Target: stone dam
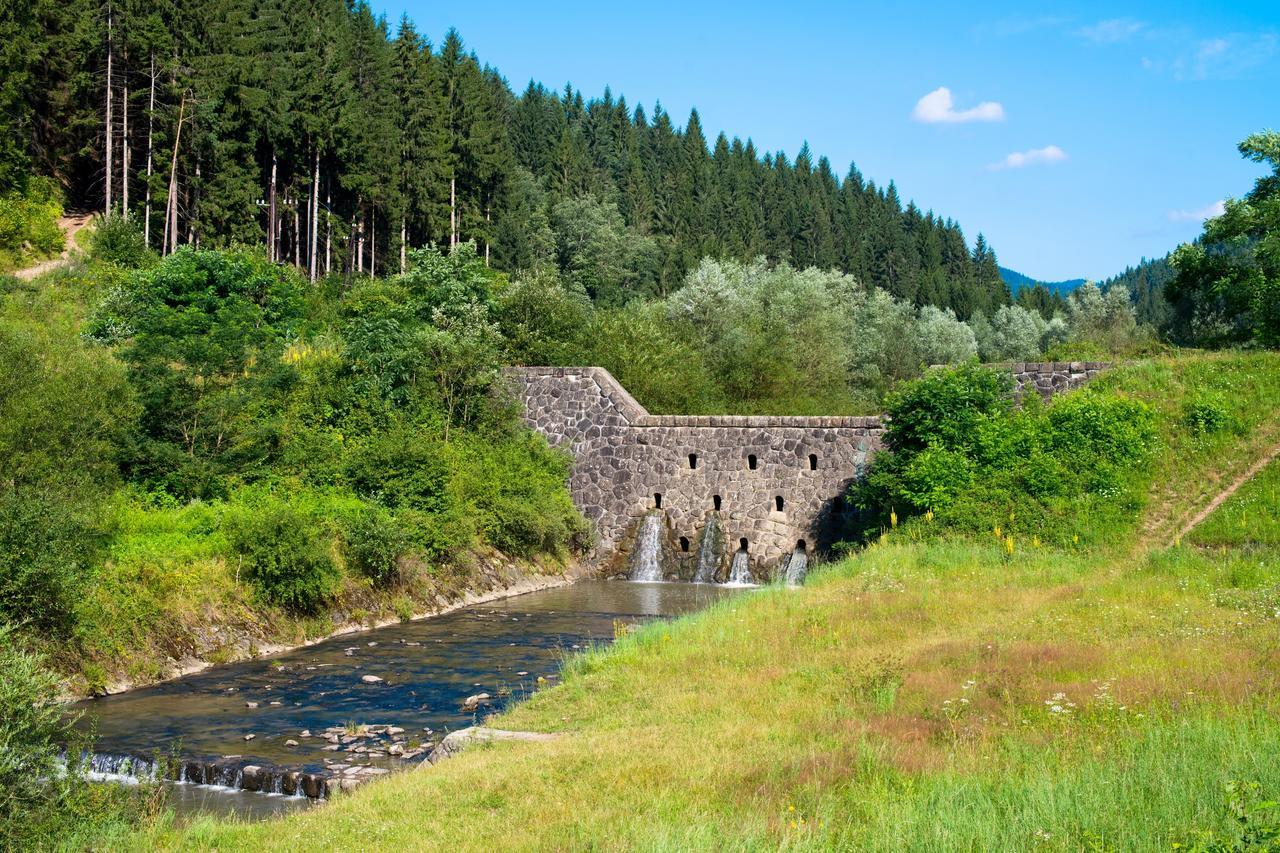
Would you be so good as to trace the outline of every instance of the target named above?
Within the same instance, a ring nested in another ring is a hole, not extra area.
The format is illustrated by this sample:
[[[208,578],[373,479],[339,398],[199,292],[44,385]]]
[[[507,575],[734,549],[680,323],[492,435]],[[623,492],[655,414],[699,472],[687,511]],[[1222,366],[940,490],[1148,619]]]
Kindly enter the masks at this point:
[[[523,405],[526,423],[574,458],[569,484],[573,501],[593,525],[597,535],[596,558],[609,571],[652,580],[761,581],[783,576],[795,580],[813,555],[823,553],[841,536],[851,518],[843,497],[881,445],[885,421],[880,417],[701,416],[651,415],[605,369],[597,367],[525,367],[508,369],[507,376]],[[1033,390],[1045,397],[1081,386],[1109,364],[1092,362],[1000,364],[1013,374],[1018,397]],[[649,566],[637,573],[640,556]]]

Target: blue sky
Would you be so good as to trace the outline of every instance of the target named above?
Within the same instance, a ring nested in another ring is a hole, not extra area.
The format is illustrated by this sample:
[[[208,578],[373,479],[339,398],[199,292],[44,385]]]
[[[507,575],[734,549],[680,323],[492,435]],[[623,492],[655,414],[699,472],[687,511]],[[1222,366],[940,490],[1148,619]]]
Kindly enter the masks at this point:
[[[696,105],[710,140],[720,131],[754,140],[759,148],[795,153],[806,140],[843,175],[851,161],[879,184],[895,179],[903,197],[961,222],[970,241],[982,230],[1004,264],[1039,279],[1104,278],[1145,257],[1158,256],[1199,233],[1201,218],[1225,197],[1245,193],[1262,169],[1240,159],[1234,147],[1247,133],[1280,124],[1280,12],[1274,0],[1241,0],[1229,3],[1080,3],[1040,9],[1035,4],[803,3],[515,3],[498,0],[469,4],[379,0],[392,24],[405,11],[436,44],[452,25],[483,61],[495,65],[519,92],[531,78],[558,89],[568,82],[594,96],[607,85],[633,105],[660,102],[681,124]]]

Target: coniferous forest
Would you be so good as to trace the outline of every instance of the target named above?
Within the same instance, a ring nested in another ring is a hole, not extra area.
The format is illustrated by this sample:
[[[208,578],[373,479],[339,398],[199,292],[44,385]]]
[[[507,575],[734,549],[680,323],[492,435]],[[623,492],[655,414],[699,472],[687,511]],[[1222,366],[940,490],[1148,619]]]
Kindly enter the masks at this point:
[[[213,249],[239,243],[266,245],[270,259],[294,264],[314,279],[329,273],[370,275],[404,270],[407,247],[473,241],[487,264],[514,271],[554,262],[602,306],[671,293],[704,256],[746,260],[760,256],[802,268],[839,269],[910,303],[951,308],[962,320],[1010,302],[994,253],[979,234],[970,248],[958,223],[903,201],[892,181],[879,185],[851,166],[845,173],[804,146],[795,155],[758,151],[749,139],[707,136],[696,110],[684,118],[606,92],[592,98],[568,85],[557,91],[531,81],[518,95],[497,69],[469,51],[456,31],[434,46],[407,18],[392,27],[364,2],[256,0],[69,0],[10,5],[0,18],[0,50],[8,73],[0,87],[0,191],[13,191],[31,174],[54,177],[71,206],[135,218],[152,248],[167,253],[184,244]]]

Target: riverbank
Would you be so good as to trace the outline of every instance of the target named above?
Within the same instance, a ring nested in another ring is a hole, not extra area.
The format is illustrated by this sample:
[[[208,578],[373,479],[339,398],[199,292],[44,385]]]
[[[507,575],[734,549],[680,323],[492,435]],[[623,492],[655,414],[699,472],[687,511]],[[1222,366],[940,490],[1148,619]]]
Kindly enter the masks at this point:
[[[70,702],[96,695],[113,695],[195,674],[214,666],[252,659],[268,659],[350,634],[445,614],[468,606],[568,584],[591,574],[590,567],[579,561],[518,561],[490,549],[477,549],[446,570],[418,571],[409,581],[384,590],[355,585],[346,589],[328,613],[306,619],[278,609],[266,607],[239,593],[235,585],[223,589],[217,584],[202,587],[217,594],[217,602],[206,598],[165,609],[169,619],[160,635],[136,645],[111,668],[95,653],[64,657],[62,701]]]

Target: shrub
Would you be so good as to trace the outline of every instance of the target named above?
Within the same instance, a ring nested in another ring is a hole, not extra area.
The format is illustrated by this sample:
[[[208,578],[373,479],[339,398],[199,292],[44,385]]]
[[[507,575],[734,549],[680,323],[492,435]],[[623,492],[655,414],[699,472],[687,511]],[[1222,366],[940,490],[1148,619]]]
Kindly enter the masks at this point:
[[[1047,409],[1048,428],[1046,435],[1049,446],[1079,459],[1096,458],[1115,465],[1126,466],[1145,460],[1156,448],[1158,440],[1152,409],[1140,402],[1126,399],[1110,398],[1086,392],[1059,397]]]
[[[409,537],[391,514],[382,508],[374,506],[366,509],[347,522],[344,532],[345,555],[349,565],[361,574],[379,584],[388,585],[399,578],[399,559],[410,547]]]
[[[225,530],[232,560],[238,565],[263,601],[299,613],[314,613],[332,598],[340,582],[340,573],[329,552],[328,539],[308,515],[276,498],[267,498],[256,505],[238,508],[230,513],[225,522]]]
[[[128,268],[147,266],[156,259],[155,254],[148,249],[144,241],[144,236],[136,220],[127,220],[115,213],[99,221],[90,238],[89,245],[89,255],[98,260]]]
[[[58,222],[62,209],[54,182],[46,177],[29,180],[25,192],[0,196],[0,271],[17,268],[29,261],[57,254],[63,248],[64,240]]]
[[[42,631],[68,631],[74,619],[76,602],[85,582],[94,548],[92,533],[68,504],[49,495],[31,496],[0,491],[0,621],[22,622]]]
[[[934,370],[906,385],[889,397],[887,409],[890,419],[885,442],[894,450],[919,451],[930,445],[939,444],[951,448],[966,448],[971,446],[979,426],[988,416],[1006,413],[1012,409],[1012,378],[1006,373],[983,368],[974,361],[955,368]]]
[[[954,369],[935,371],[903,387],[892,399],[886,450],[876,456],[865,479],[854,487],[852,498],[866,512],[864,536],[877,536],[895,510],[901,517],[932,510],[938,526],[971,532],[989,531],[996,527],[1061,543],[1079,528],[1066,522],[1088,517],[1097,529],[1114,529],[1115,523],[1137,510],[1136,474],[1159,444],[1152,410],[1140,402],[1083,391],[1056,399],[1046,407],[1034,396],[1020,409],[1011,408],[1008,376],[971,364]]]
[[[0,624],[0,850],[87,849],[99,846],[95,840],[108,832],[117,833],[143,816],[144,809],[156,806],[153,790],[128,790],[123,786],[85,784],[76,766],[61,769],[59,755],[64,751],[75,755],[85,743],[73,727],[73,719],[58,702],[59,682],[40,657],[22,650],[20,638],[12,628]]]
[[[1219,400],[1206,397],[1184,403],[1183,422],[1194,434],[1200,436],[1215,434],[1225,429],[1230,425],[1231,419],[1225,405]]]

